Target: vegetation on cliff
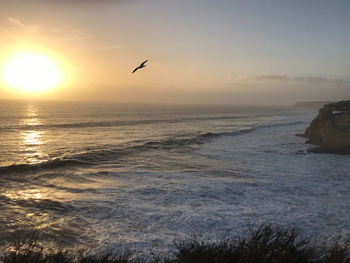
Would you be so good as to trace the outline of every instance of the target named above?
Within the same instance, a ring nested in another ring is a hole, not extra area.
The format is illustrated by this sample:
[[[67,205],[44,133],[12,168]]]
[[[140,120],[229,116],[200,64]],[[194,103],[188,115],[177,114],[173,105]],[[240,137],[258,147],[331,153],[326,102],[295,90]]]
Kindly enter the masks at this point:
[[[57,251],[49,250],[34,240],[28,240],[25,242],[17,242],[10,251],[4,253],[0,258],[0,262],[7,263],[132,263],[152,262],[177,263],[288,263],[349,263],[350,259],[346,257],[350,249],[347,244],[336,242],[331,245],[327,245],[323,243],[317,245],[309,239],[300,236],[295,229],[283,229],[266,225],[262,225],[244,237],[226,237],[216,241],[207,241],[195,239],[183,241],[178,241],[174,243],[174,252],[164,253],[158,256],[153,254],[147,257],[136,257],[132,255],[113,256],[112,254],[96,255],[85,255],[61,250]]]

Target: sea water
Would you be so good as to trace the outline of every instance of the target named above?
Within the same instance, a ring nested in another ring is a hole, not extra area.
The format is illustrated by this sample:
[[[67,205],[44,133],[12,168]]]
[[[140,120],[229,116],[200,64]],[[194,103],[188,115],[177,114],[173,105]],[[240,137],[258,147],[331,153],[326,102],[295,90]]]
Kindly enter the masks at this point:
[[[294,135],[303,132],[313,118],[317,115],[317,111],[285,107],[158,105],[91,103],[0,101],[0,241],[4,242],[34,232],[40,232],[40,239],[53,241],[61,246],[76,247],[82,246],[104,251],[142,251],[167,248],[175,240],[196,236],[209,238],[228,234],[238,234],[264,223],[297,228],[302,233],[316,238],[331,239],[341,236],[346,239],[350,237],[350,156],[308,153],[305,139]]]

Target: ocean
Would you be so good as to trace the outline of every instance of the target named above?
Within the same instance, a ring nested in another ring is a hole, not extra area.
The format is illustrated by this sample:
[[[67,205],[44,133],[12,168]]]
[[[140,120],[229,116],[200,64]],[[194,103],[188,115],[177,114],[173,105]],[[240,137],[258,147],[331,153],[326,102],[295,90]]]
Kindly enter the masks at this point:
[[[305,139],[294,135],[303,132],[313,118],[317,115],[317,111],[285,107],[158,105],[56,102],[0,101],[0,243],[39,231],[41,240],[69,247],[90,247],[100,251],[129,251],[140,252],[167,248],[176,240],[195,236],[212,238],[229,233],[238,234],[264,223],[296,227],[301,233],[324,239],[350,238],[350,156],[327,154],[308,153]]]

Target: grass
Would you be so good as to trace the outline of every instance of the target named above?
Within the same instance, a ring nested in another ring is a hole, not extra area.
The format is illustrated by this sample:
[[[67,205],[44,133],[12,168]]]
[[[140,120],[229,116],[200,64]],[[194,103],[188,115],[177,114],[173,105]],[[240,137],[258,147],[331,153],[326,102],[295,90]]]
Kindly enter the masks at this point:
[[[315,244],[309,239],[300,236],[294,228],[283,229],[267,225],[262,225],[256,229],[250,231],[246,237],[228,237],[222,238],[218,241],[209,241],[194,239],[174,241],[175,252],[163,253],[162,256],[154,256],[146,258],[134,258],[130,255],[111,256],[113,254],[95,255],[85,255],[75,252],[71,252],[67,250],[46,250],[44,246],[39,244],[37,235],[24,241],[19,241],[11,245],[12,249],[0,256],[0,262],[7,263],[144,263],[162,263],[261,263],[350,263],[348,243],[320,244]]]

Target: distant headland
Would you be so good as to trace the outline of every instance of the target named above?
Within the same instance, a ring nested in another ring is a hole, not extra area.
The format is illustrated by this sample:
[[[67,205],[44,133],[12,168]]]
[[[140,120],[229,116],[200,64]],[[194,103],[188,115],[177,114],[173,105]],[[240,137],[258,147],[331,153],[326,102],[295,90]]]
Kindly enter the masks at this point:
[[[296,102],[292,107],[301,108],[318,109],[322,107],[327,104],[332,103],[334,102],[332,101],[309,101],[305,102]]]

